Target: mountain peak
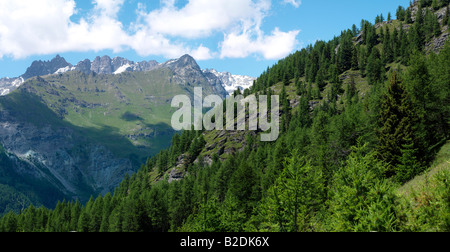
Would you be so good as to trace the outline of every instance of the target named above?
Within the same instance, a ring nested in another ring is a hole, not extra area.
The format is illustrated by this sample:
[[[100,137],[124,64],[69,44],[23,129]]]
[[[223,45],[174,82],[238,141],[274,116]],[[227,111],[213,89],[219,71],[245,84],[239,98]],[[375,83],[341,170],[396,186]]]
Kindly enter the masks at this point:
[[[72,67],[73,66],[64,59],[64,58],[59,55],[55,55],[57,56],[50,61],[34,61],[24,74],[21,76],[23,79],[27,79],[32,77],[46,75],[55,73],[57,71],[62,68],[68,67]]]
[[[184,55],[178,59],[171,60],[163,64],[163,65],[168,67],[177,72],[177,70],[184,69],[190,69],[201,72],[201,69],[194,58],[188,54],[186,54]]]
[[[181,57],[180,57],[178,61],[183,63],[187,65],[191,65],[198,66],[198,65],[195,59],[191,56],[188,54],[186,54]]]
[[[111,63],[111,59],[110,57],[105,55],[104,57],[97,56],[91,64],[91,71],[94,72],[101,74],[110,74],[114,72]]]
[[[187,54],[183,55],[183,56],[179,58],[179,60],[186,61],[192,61],[190,62],[194,61],[195,63],[195,59],[191,56],[192,55]]]

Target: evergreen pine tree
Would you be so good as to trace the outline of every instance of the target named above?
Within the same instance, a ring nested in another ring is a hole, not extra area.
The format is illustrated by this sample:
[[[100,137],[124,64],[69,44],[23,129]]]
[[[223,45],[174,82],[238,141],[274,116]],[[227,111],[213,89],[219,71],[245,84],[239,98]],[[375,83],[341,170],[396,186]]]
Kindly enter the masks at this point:
[[[348,107],[351,103],[352,105],[353,98],[357,93],[355,79],[354,81],[354,76],[351,76],[350,81],[347,85],[346,92],[346,103]]]
[[[362,76],[364,76],[366,75],[366,71],[367,59],[368,55],[366,47],[362,46],[360,46],[359,49],[359,57],[358,61],[359,65],[358,67]]]
[[[358,70],[359,68],[358,55],[358,51],[356,47],[354,46],[352,46],[352,52],[351,65],[351,69],[354,70]]]
[[[298,78],[297,77],[295,84],[296,90],[296,94],[300,96],[303,96],[306,92],[304,85],[300,79]]]
[[[374,26],[369,23],[366,23],[366,33],[367,31],[366,39],[367,51],[370,53],[377,43],[378,34],[377,36],[376,31],[376,30]]]
[[[397,9],[396,14],[396,18],[400,21],[404,21],[405,19],[405,11],[404,7],[400,6]]]
[[[325,70],[325,67],[321,67],[318,72],[316,76],[316,83],[319,89],[322,90],[326,84],[325,79],[325,75],[324,77],[325,73],[324,74]]]
[[[380,20],[381,20],[379,15],[377,15],[375,19],[375,24],[377,24],[381,22]]]
[[[399,51],[399,55],[401,58],[401,62],[406,65],[409,61],[409,57],[410,53],[409,50],[410,46],[410,42],[408,36],[404,30],[400,26],[399,39],[399,45],[400,43]]]
[[[367,153],[367,145],[363,146],[359,145],[352,148],[352,152],[346,162],[345,166],[334,174],[333,183],[330,192],[329,208],[330,216],[329,221],[331,222],[330,231],[345,232],[392,232],[400,229],[400,224],[397,218],[398,212],[396,205],[397,200],[393,186],[380,178],[381,164],[374,157],[374,153]]]
[[[330,119],[329,114],[325,111],[320,109],[315,116],[313,120],[311,131],[311,155],[315,158],[311,161],[315,162],[313,164],[323,169],[325,177],[329,178],[329,177],[332,172],[326,169],[327,167],[328,140],[329,134],[328,123]]]
[[[436,38],[437,37],[441,34],[441,28],[440,24],[436,15],[432,14],[431,13],[432,17],[431,22],[432,20],[433,34]]]
[[[368,78],[370,84],[374,84],[379,82],[383,79],[384,69],[384,68],[379,51],[376,47],[374,47],[367,61],[367,67],[366,74]]]
[[[287,72],[284,73],[283,82],[284,86],[288,86],[290,85],[290,81],[289,76]]]
[[[77,230],[79,232],[89,232],[89,215],[86,211],[82,211],[79,218]]]
[[[353,47],[352,37],[350,32],[346,32],[342,34],[341,38],[341,42],[338,51],[338,68],[340,73],[350,69],[352,66],[352,61],[353,53],[354,45]]]
[[[413,22],[412,19],[411,9],[409,8],[407,8],[405,14],[405,20],[407,24],[411,24]]]
[[[397,29],[395,29],[393,30],[392,39],[392,45],[393,57],[393,61],[396,61],[397,59],[400,55],[400,50],[399,35]]]
[[[386,30],[385,35],[383,41],[383,50],[384,58],[386,59],[386,63],[391,63],[393,60],[393,52],[391,36],[390,32],[389,27],[386,27]]]
[[[100,231],[101,221],[103,214],[103,198],[100,194],[95,200],[90,211],[89,216],[90,214],[89,227],[89,232],[98,232]]]
[[[264,217],[274,220],[278,227],[279,231],[289,231],[293,232],[304,231],[314,231],[314,227],[313,222],[314,216],[321,207],[321,203],[324,198],[324,186],[323,175],[319,169],[315,169],[303,158],[298,150],[294,150],[291,157],[288,157],[284,163],[284,170],[274,185],[269,192],[269,196],[264,207],[269,216]]]
[[[307,84],[307,92],[306,96],[308,101],[309,101],[313,99],[313,94],[312,85],[309,81]]]
[[[291,111],[290,102],[287,96],[286,90],[284,85],[283,84],[280,96],[280,104],[282,111],[281,125],[281,129],[284,133],[288,129],[291,118]]]
[[[231,193],[235,196],[244,212],[247,216],[251,213],[253,207],[254,202],[259,198],[259,191],[257,188],[259,187],[257,175],[251,166],[246,163],[248,162],[242,161],[239,166],[233,175],[231,180],[230,189]]]
[[[355,24],[353,24],[352,27],[352,36],[355,37],[359,34],[359,31]]]
[[[441,135],[442,130],[440,128],[442,115],[440,111],[442,111],[442,100],[440,100],[438,94],[439,92],[434,85],[428,67],[426,57],[421,54],[417,53],[412,55],[411,60],[411,64],[405,76],[406,88],[411,98],[416,114],[419,119],[417,131],[415,133],[415,137],[418,142],[418,147],[420,154],[419,161],[424,161],[431,158],[427,155],[427,150],[439,142],[443,135]]]
[[[413,178],[420,172],[420,165],[417,160],[417,150],[414,146],[414,143],[411,137],[404,138],[405,145],[404,143],[401,150],[401,156],[399,161],[399,165],[396,168],[395,172],[396,176],[396,180],[402,183],[406,182]]]
[[[377,153],[380,160],[384,161],[386,168],[385,172],[387,177],[391,177],[396,175],[396,167],[401,163],[402,151],[406,142],[404,141],[415,134],[411,133],[415,126],[414,109],[406,92],[402,85],[397,72],[393,72],[387,92],[382,101],[379,121],[380,123],[380,128],[378,132],[378,136]]]

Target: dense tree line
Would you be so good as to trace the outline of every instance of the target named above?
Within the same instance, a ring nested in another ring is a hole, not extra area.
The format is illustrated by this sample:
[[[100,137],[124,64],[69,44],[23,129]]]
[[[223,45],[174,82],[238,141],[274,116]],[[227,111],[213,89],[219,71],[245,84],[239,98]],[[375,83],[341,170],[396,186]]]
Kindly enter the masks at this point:
[[[213,156],[211,166],[202,161],[202,151],[206,142],[201,131],[186,131],[174,136],[171,147],[145,162],[137,173],[126,177],[114,193],[92,197],[84,206],[79,202],[59,202],[55,209],[29,207],[19,214],[11,212],[0,220],[0,231],[78,231],[82,232],[199,231],[370,231],[450,231],[450,190],[448,185],[449,173],[444,171],[436,175],[437,187],[428,192],[434,196],[435,209],[424,203],[422,208],[403,202],[395,192],[395,188],[425,171],[439,149],[449,139],[450,47],[449,43],[437,54],[425,55],[425,43],[438,34],[436,30],[423,28],[436,26],[432,12],[423,11],[423,18],[416,17],[412,23],[410,9],[398,8],[396,15],[398,21],[409,25],[409,30],[393,28],[387,25],[377,27],[364,19],[359,30],[355,26],[328,42],[321,41],[289,56],[265,71],[243,95],[280,93],[282,112],[282,132],[279,139],[272,143],[258,142],[256,136],[248,136],[245,148],[221,161],[218,155]],[[183,180],[170,182],[164,179],[154,184],[149,174],[161,176],[180,163],[180,159],[187,175]],[[359,74],[371,85],[367,93],[361,94],[354,79],[344,82],[341,75],[350,72]],[[420,1],[419,10],[429,6],[435,9],[448,5],[448,1]],[[299,104],[293,108],[289,105],[293,96]],[[287,86],[295,88],[294,94],[287,91]]]

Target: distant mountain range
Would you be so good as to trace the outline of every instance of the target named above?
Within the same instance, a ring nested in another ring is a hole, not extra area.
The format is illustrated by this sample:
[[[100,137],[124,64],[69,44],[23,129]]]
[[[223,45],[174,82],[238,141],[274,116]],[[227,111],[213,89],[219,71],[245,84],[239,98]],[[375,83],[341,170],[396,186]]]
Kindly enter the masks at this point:
[[[0,201],[0,216],[9,209],[18,210],[22,203],[53,207],[57,200],[64,198],[87,201],[91,195],[103,194],[113,191],[127,173],[132,174],[150,157],[168,147],[175,132],[171,126],[171,115],[177,110],[171,107],[171,102],[174,96],[184,94],[193,97],[195,87],[202,87],[204,95],[214,94],[224,98],[234,89],[250,86],[243,81],[252,82],[252,78],[232,75],[228,73],[219,73],[214,70],[202,70],[194,59],[187,54],[180,58],[161,63],[154,61],[134,62],[123,58],[97,57],[92,61],[87,59],[75,65],[68,63],[63,57],[57,56],[50,61],[34,61],[22,76],[14,78],[4,78],[0,80],[0,180],[0,192],[4,198],[17,198],[21,200]]]
[[[227,72],[218,72],[217,70],[213,69],[207,69],[202,71],[205,73],[209,73],[214,75],[222,81],[222,85],[229,94],[232,94],[235,90],[239,89],[242,91],[249,88],[253,86],[253,82],[257,79],[252,77],[240,75],[232,75],[231,73]]]
[[[178,62],[178,59],[170,60],[164,63],[159,63],[154,60],[138,62],[134,62],[121,57],[115,57],[111,59],[109,56],[97,57],[92,61],[88,59],[81,61],[75,65],[70,64],[62,57],[58,55],[50,61],[34,61],[24,74],[18,77],[13,78],[5,77],[0,79],[0,96],[6,95],[15,90],[28,79],[33,77],[60,74],[71,71],[79,71],[88,74],[92,73],[101,74],[120,74],[126,72],[145,72],[160,68],[169,66],[175,62]],[[228,72],[219,72],[213,69],[202,70],[205,75],[213,75],[219,80],[220,84],[224,87],[228,94],[232,94],[235,90],[239,89],[243,90],[252,86],[255,78],[247,76],[237,75],[233,75]]]

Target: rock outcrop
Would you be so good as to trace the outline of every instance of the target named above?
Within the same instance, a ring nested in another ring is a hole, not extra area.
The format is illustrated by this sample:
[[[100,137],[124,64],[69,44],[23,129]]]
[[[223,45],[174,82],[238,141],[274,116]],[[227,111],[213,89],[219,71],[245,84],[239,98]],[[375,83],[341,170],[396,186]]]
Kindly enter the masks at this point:
[[[21,77],[26,80],[26,79],[37,76],[42,76],[44,75],[53,74],[59,70],[59,69],[68,67],[72,67],[73,66],[64,59],[64,58],[58,55],[50,61],[34,61],[32,64]]]

